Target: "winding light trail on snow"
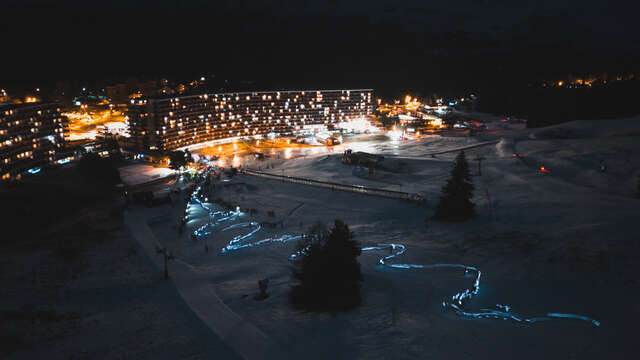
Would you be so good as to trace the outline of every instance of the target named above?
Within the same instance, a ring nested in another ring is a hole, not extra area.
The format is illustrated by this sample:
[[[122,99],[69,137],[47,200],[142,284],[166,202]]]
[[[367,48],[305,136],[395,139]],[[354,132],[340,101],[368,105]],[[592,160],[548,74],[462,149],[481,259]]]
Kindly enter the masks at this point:
[[[546,315],[537,317],[524,317],[512,312],[510,306],[506,305],[496,304],[495,308],[488,308],[482,309],[478,312],[465,311],[464,306],[466,301],[470,300],[473,296],[478,294],[480,287],[481,271],[475,267],[461,264],[432,264],[428,265],[401,263],[391,263],[391,261],[406,252],[406,247],[401,244],[390,243],[392,244],[382,244],[375,246],[363,247],[361,251],[373,251],[390,250],[392,254],[379,259],[379,264],[386,267],[400,269],[430,269],[447,268],[460,269],[464,270],[464,274],[473,276],[475,279],[471,288],[464,289],[452,296],[450,300],[443,300],[442,304],[443,308],[454,311],[458,315],[470,318],[494,318],[514,321],[519,322],[531,323],[555,319],[574,319],[589,322],[599,328],[600,322],[594,319],[581,315],[562,313],[547,313]]]
[[[443,268],[464,270],[464,275],[473,277],[474,281],[472,286],[456,293],[449,299],[442,300],[442,307],[460,316],[473,319],[490,318],[508,320],[524,323],[533,323],[557,319],[572,319],[588,322],[597,327],[601,325],[599,321],[586,316],[566,313],[548,313],[542,316],[534,317],[525,317],[514,313],[509,305],[496,304],[494,308],[484,308],[479,311],[465,311],[465,303],[479,293],[481,281],[481,271],[475,267],[461,264],[421,264],[397,263],[393,261],[406,252],[406,248],[403,244],[389,243],[363,247],[362,252],[380,251],[389,250],[391,254],[380,258],[378,262],[382,266],[390,268],[407,270],[416,269],[439,269]],[[286,243],[304,238],[308,235],[292,235],[286,234],[279,237],[250,241],[262,228],[258,222],[243,222],[230,225],[221,229],[222,232],[246,228],[251,229],[246,233],[237,235],[219,252],[222,254],[241,249],[274,242]],[[219,226],[226,222],[234,221],[245,214],[240,211],[216,211],[201,201],[201,184],[194,192],[191,198],[193,202],[199,203],[209,214],[209,221],[194,232],[196,239],[211,235],[214,228]],[[290,255],[289,259],[293,261],[300,256],[305,256],[306,247]],[[207,177],[209,172],[205,172]]]
[[[243,222],[230,225],[225,227],[219,231],[223,232],[237,229],[248,228],[252,228],[248,233],[235,236],[225,247],[219,251],[223,254],[231,251],[272,242],[277,242],[284,243],[299,240],[307,236],[305,235],[295,235],[285,234],[278,237],[266,238],[251,242],[247,241],[252,238],[263,228],[258,222]],[[216,211],[205,202],[201,201],[204,196],[201,192],[204,180],[194,191],[191,197],[191,202],[187,205],[188,209],[192,202],[198,204],[209,213],[209,221],[193,232],[196,239],[200,239],[213,234],[213,230],[227,222],[232,222],[237,220],[245,214],[239,210],[233,211]],[[205,179],[209,175],[209,171],[205,171]]]

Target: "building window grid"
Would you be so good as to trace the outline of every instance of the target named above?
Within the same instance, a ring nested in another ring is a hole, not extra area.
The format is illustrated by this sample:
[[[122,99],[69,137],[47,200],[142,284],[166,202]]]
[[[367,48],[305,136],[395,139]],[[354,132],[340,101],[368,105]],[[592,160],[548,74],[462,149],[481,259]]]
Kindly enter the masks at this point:
[[[155,123],[151,124],[140,121],[130,122],[131,134],[141,134],[146,129],[151,128],[155,131],[146,131],[145,139],[140,139],[139,144],[155,144],[167,150],[187,145],[219,139],[235,135],[247,136],[277,132],[285,134],[291,133],[302,125],[313,124],[323,124],[370,115],[372,111],[371,100],[371,90],[339,90],[337,91],[293,91],[211,94],[146,102],[139,106],[133,106],[129,116],[133,119],[144,118],[143,110],[136,107],[152,108],[148,110],[155,113]],[[179,119],[173,127],[162,128],[168,120]],[[234,113],[234,109],[243,109],[238,113]],[[205,116],[210,122],[202,121]],[[156,129],[163,129],[160,134]]]

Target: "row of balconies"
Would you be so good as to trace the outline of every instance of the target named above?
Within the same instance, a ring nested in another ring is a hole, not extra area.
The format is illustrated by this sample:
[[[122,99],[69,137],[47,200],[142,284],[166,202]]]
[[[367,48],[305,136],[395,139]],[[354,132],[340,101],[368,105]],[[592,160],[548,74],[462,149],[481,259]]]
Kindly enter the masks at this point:
[[[213,126],[218,124],[210,124],[208,128],[211,131],[226,133],[230,131],[233,133],[242,132],[244,133],[245,128],[248,128],[250,134],[255,129],[269,129],[274,128],[279,129],[298,126],[323,123],[325,121],[306,121],[304,124],[299,121],[296,123],[290,123],[288,124],[284,122],[278,123],[274,122],[270,123],[254,122],[250,122],[246,126],[243,122],[239,122],[232,126],[228,122],[223,124],[229,124],[229,126]],[[154,134],[160,136],[177,133],[180,131],[184,131],[188,134],[193,132],[195,130],[199,132],[206,132],[207,128],[206,124],[201,122],[190,122],[182,124],[184,125],[180,126],[175,125],[172,129],[169,125],[163,130],[161,126],[149,131]],[[134,135],[141,131],[131,131]],[[159,134],[155,134],[155,131],[159,131]]]
[[[24,147],[18,150],[7,153],[8,152],[0,152],[0,165],[4,171],[8,171],[14,173],[18,173],[32,167],[31,162],[38,161],[42,161],[47,162],[48,157],[53,156],[60,151],[50,147],[33,149],[34,148]],[[22,158],[16,158],[16,155],[27,151],[31,151],[32,155]],[[8,164],[3,161],[8,158],[11,160]],[[54,154],[49,154],[49,150],[55,150]]]
[[[63,137],[61,133],[56,134],[54,133],[46,132],[44,136],[42,133],[38,132],[36,133],[29,133],[22,137],[20,141],[16,142],[9,138],[10,134],[6,136],[0,137],[0,144],[3,144],[0,147],[0,151],[7,148],[13,148],[20,145],[20,144],[24,144],[28,146],[32,146],[32,144],[37,143],[43,144],[44,143],[50,143],[49,140],[40,140],[44,137],[50,134],[55,136],[57,135],[59,136],[58,141],[62,142]],[[12,142],[7,145],[6,142],[8,140]],[[33,140],[37,140],[34,142]]]
[[[363,116],[371,113],[366,109],[354,109],[339,113],[330,112],[326,114],[320,111],[315,111],[292,113],[257,113],[258,120],[253,120],[254,113],[234,113],[234,119],[228,118],[223,119],[216,113],[212,113],[212,117],[208,117],[209,114],[198,113],[194,112],[184,113],[174,113],[172,117],[167,114],[157,117],[155,122],[161,126],[168,124],[170,120],[177,121],[181,118],[183,123],[200,123],[207,120],[214,123],[219,122],[247,121],[256,122],[260,122],[265,120],[269,121],[268,117],[271,116],[273,121],[278,120],[285,120],[288,115],[290,120],[302,120],[320,122],[327,120],[331,120],[331,115],[335,120],[342,116]],[[168,119],[166,123],[164,119],[165,115]],[[199,118],[202,114],[203,118]]]
[[[8,122],[0,122],[0,127],[9,131],[13,130],[14,131],[28,127],[34,127],[34,122],[42,123],[36,127],[62,127],[67,122],[53,122],[53,119],[39,119],[34,121],[24,120],[17,120],[21,122],[16,125],[15,120]]]
[[[205,142],[210,141],[222,139],[229,137],[228,134],[217,134],[211,133],[209,134],[197,135],[194,140],[193,136],[171,137],[166,137],[161,140],[164,140],[160,146],[166,150],[170,150],[184,146]],[[265,129],[256,133],[262,135],[266,134],[271,131]],[[292,130],[280,132],[283,134],[291,133]],[[239,136],[252,136],[255,134],[242,134]]]
[[[171,109],[156,109],[155,114],[161,117],[168,116],[175,116],[178,114],[183,114],[187,115],[192,114],[196,115],[208,113],[226,113],[230,112],[237,113],[253,113],[257,114],[270,113],[279,113],[280,110],[290,112],[317,112],[322,111],[335,112],[356,111],[369,108],[372,109],[373,105],[367,104],[361,105],[359,102],[352,104],[342,104],[338,107],[333,104],[328,104],[325,106],[313,106],[305,105],[304,107],[293,104],[288,105],[284,104],[278,104],[273,106],[265,105],[256,106],[238,105],[229,108],[228,106],[220,107],[208,107],[190,106],[185,108]]]
[[[230,128],[210,128],[208,133],[206,128],[201,129],[197,129],[196,135],[200,134],[219,134],[224,137],[237,136],[236,134],[239,132],[246,135],[252,135],[254,130],[257,132],[278,132],[290,129],[292,128],[292,126],[284,125],[280,125],[278,126],[273,126],[254,128],[251,129],[247,132],[244,131],[245,127],[239,128],[240,127]],[[153,134],[158,137],[165,137],[179,136],[188,137],[194,135],[193,129],[187,130],[183,130],[186,132],[182,135],[178,135],[179,129],[174,128],[166,131],[165,133]]]
[[[281,109],[291,111],[320,111],[326,108],[330,111],[341,110],[345,111],[369,107],[371,107],[371,104],[356,102],[341,102],[337,104],[331,103],[315,103],[311,104],[299,102],[295,103],[278,102],[273,105],[260,103],[241,103],[224,104],[224,106],[216,105],[204,106],[200,106],[200,104],[188,105],[177,107],[165,106],[156,108],[155,113],[166,117],[171,111],[175,114],[180,113],[201,113],[206,110],[212,112],[247,111],[247,107],[252,112],[256,111],[263,112],[270,110],[277,113]]]
[[[251,135],[255,131],[258,133],[262,133],[287,131],[294,128],[286,125],[281,125],[279,126],[255,128],[251,129],[247,132],[244,131],[244,128],[222,129],[209,129],[208,133],[206,129],[197,129],[195,133],[197,135],[195,136],[212,134],[219,135],[225,137],[230,137],[237,136],[237,133],[241,133],[241,135]],[[163,138],[176,137],[190,137],[194,135],[194,131],[185,131],[183,134],[179,135],[179,130],[173,129],[171,131],[167,131],[163,134],[156,134],[155,136]]]
[[[363,102],[359,100],[335,100],[311,101],[286,101],[282,100],[268,101],[249,101],[243,100],[235,101],[235,100],[227,102],[223,105],[219,103],[213,103],[208,100],[201,99],[196,102],[186,103],[182,103],[178,106],[173,106],[169,103],[158,104],[155,108],[155,112],[159,113],[163,112],[167,113],[171,111],[176,112],[209,109],[215,109],[216,105],[222,107],[216,110],[236,110],[238,107],[246,109],[248,107],[253,110],[264,110],[264,108],[280,109],[285,107],[288,102],[288,107],[297,108],[303,110],[300,105],[304,105],[305,109],[318,109],[318,107],[311,108],[312,104],[321,107],[335,108],[336,101],[338,105],[337,108],[342,108],[360,106],[360,104],[371,105],[371,102]],[[232,105],[232,109],[229,109],[228,105]]]
[[[372,90],[356,90],[347,92],[346,90],[328,91],[289,91],[257,92],[231,93],[205,94],[198,96],[177,97],[178,101],[174,101],[175,98],[168,98],[154,101],[155,104],[170,103],[183,104],[193,102],[209,100],[230,101],[268,101],[301,99],[308,100],[321,98],[324,99],[340,99],[344,97],[358,99],[371,97]]]
[[[24,131],[11,131],[4,135],[0,136],[0,144],[7,140],[11,140],[16,137],[21,136],[23,140],[31,140],[31,139],[44,137],[50,135],[56,136],[57,135],[62,137],[65,132],[65,129],[56,127],[54,128],[36,128],[36,132],[31,131],[32,127],[28,128],[22,130]],[[61,129],[62,131],[55,132],[56,129]]]
[[[0,147],[0,154],[4,154],[13,153],[23,152],[24,149],[28,149],[32,150],[37,149],[48,149],[57,148],[56,146],[47,140],[43,141],[35,141],[37,142],[30,141],[26,141],[22,141],[8,146],[4,146]],[[37,147],[33,147],[34,144],[37,144]]]

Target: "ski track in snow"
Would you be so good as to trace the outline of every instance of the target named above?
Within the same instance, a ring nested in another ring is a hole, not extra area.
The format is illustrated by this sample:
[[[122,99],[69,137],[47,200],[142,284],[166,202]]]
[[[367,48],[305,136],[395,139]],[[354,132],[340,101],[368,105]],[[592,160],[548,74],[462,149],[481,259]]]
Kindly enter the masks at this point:
[[[495,307],[483,308],[479,311],[465,311],[465,303],[472,299],[480,290],[482,272],[475,267],[461,264],[422,264],[396,263],[395,260],[406,252],[406,246],[396,243],[363,247],[362,252],[390,250],[391,254],[380,258],[378,262],[381,266],[390,268],[407,270],[416,269],[460,269],[464,271],[464,275],[473,277],[474,281],[472,287],[464,289],[453,295],[450,299],[446,299],[442,301],[443,308],[463,317],[474,319],[488,318],[510,320],[520,323],[533,323],[557,319],[571,319],[585,321],[597,327],[601,325],[599,321],[586,316],[567,313],[548,313],[542,316],[530,317],[524,317],[511,311],[511,306],[496,303]],[[241,249],[276,242],[284,243],[303,239],[307,235],[295,235],[285,234],[278,237],[266,238],[255,241],[250,241],[262,228],[258,222],[243,222],[229,225],[221,229],[222,232],[239,229],[250,229],[246,232],[235,236],[219,253],[224,254]],[[188,206],[192,203],[197,203],[209,213],[209,222],[194,231],[194,235],[199,239],[212,234],[213,229],[230,221],[235,221],[245,214],[240,211],[216,211],[200,200],[201,183],[196,189]],[[305,248],[290,255],[289,259],[292,260],[304,254]]]

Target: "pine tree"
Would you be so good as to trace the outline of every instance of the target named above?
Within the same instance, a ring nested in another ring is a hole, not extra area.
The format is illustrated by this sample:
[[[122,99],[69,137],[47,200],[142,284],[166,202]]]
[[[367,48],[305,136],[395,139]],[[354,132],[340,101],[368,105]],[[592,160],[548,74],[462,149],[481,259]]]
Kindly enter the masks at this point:
[[[89,152],[82,156],[77,165],[77,169],[88,182],[94,185],[109,188],[121,182],[120,173],[113,159],[100,157],[96,152]]]
[[[291,301],[295,307],[310,310],[322,311],[327,310],[345,310],[361,305],[360,284],[363,278],[357,258],[361,253],[360,245],[354,238],[354,234],[342,220],[336,220],[333,228],[327,231],[317,227],[313,229],[314,237],[307,245],[303,255],[296,260],[292,273],[292,277],[300,282],[292,288]]]
[[[187,161],[185,152],[179,150],[177,151],[172,151],[168,153],[168,156],[170,160],[170,167],[173,169],[177,170],[187,165]]]
[[[434,218],[443,221],[460,221],[468,219],[475,216],[475,205],[472,201],[474,187],[469,169],[469,165],[465,156],[464,151],[461,151],[454,161],[454,165],[451,173],[451,177],[443,187],[439,204],[437,206]]]

